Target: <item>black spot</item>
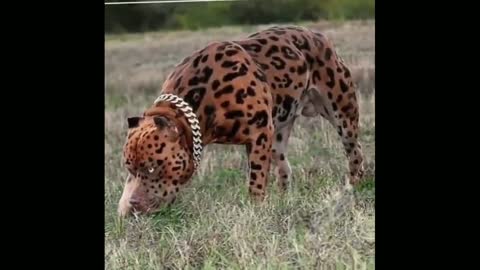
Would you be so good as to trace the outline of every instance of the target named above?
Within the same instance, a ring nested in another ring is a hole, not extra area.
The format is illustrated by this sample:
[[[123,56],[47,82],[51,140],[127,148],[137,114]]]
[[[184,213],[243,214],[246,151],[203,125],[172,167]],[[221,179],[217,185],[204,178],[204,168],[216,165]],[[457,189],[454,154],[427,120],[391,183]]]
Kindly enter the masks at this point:
[[[247,154],[250,154],[252,149],[252,145],[251,142],[248,142],[246,145]]]
[[[277,104],[281,104],[282,102],[282,97],[279,95],[277,95],[276,98],[276,102]]]
[[[338,109],[337,104],[332,102],[332,107],[334,111],[337,111]]]
[[[221,107],[226,108],[228,107],[230,103],[228,102],[230,101],[225,101],[221,103]]]
[[[264,70],[268,70],[269,68],[270,67],[266,64],[258,62],[260,63],[258,63],[260,67],[260,68]]]
[[[333,99],[333,96],[331,91],[329,91],[327,95],[329,99]]]
[[[347,105],[341,108],[341,111],[345,113],[349,112],[352,108],[353,110],[353,105],[350,101]]]
[[[349,69],[345,67],[344,69],[345,73],[343,74],[345,74],[345,78],[349,78],[351,75]]]
[[[343,97],[342,94],[340,94],[337,96],[336,103],[340,103]]]
[[[213,90],[217,90],[218,86],[219,88],[220,82],[221,81],[215,80],[214,80],[212,84],[212,88]]]
[[[307,70],[307,65],[304,61],[303,65],[298,67],[297,71],[298,75],[300,75],[304,74]]]
[[[223,53],[217,53],[215,56],[215,61],[217,62],[221,60],[223,56]]]
[[[238,53],[240,51],[236,50],[231,49],[231,50],[224,51],[226,52],[224,53],[228,56],[232,56]]]
[[[260,159],[261,161],[265,161],[266,160],[266,156],[264,155],[260,157]]]
[[[260,111],[259,111],[254,114],[253,118],[251,118],[248,122],[249,125],[251,125],[255,123],[257,124],[257,128],[259,128],[267,126],[268,122],[268,113],[264,110]]]
[[[253,108],[253,106],[249,104],[248,106],[247,104],[247,108],[250,110],[254,109]]]
[[[280,39],[278,37],[274,36],[269,36],[268,38],[274,41],[278,41]]]
[[[283,153],[279,155],[281,156],[280,157],[279,156],[280,160],[284,160],[285,158],[285,157]]]
[[[348,85],[341,79],[339,81],[341,89],[342,92],[344,93],[348,91],[349,89]]]
[[[160,166],[163,164],[163,160],[157,160],[157,165]]]
[[[262,189],[262,184],[257,184],[257,188],[260,189]]]
[[[266,82],[267,81],[265,73],[260,70],[256,71],[254,71],[254,76],[259,80],[263,82]]]
[[[248,86],[247,89],[247,94],[251,96],[255,96],[255,91],[252,87]]]
[[[256,82],[252,80],[250,83],[252,86],[256,86]]]
[[[217,47],[217,51],[221,51],[225,49],[227,45],[228,44],[224,43],[223,44]]]
[[[215,107],[211,105],[206,105],[204,108],[204,112],[207,116],[213,114],[215,111]]]
[[[273,56],[272,59],[273,60],[269,63],[272,65],[278,70],[282,70],[284,69],[286,64],[284,60],[283,61],[280,57],[276,56]]]
[[[282,141],[282,135],[283,134],[279,133],[277,135],[277,141],[280,141],[278,142]]]
[[[309,53],[305,54],[306,59],[308,64],[310,68],[312,67],[314,62],[314,58],[309,54],[307,54]]]
[[[174,185],[178,185],[178,180],[173,180],[172,184]]]
[[[289,76],[288,74],[284,74],[284,80],[285,82],[284,87],[286,88],[290,87],[293,81],[292,80]]]
[[[260,146],[260,144],[261,146],[264,140],[266,142],[268,138],[267,138],[266,134],[263,133],[259,135],[256,141],[256,145]]]
[[[155,135],[154,138],[154,140],[158,140],[159,139],[158,135]]]
[[[279,52],[279,50],[278,46],[274,45],[272,45],[268,50],[265,55],[266,57],[270,57],[273,54]]]
[[[151,146],[153,145],[149,144],[147,146],[149,149],[153,147]]]
[[[194,88],[189,90],[187,94],[184,96],[184,100],[189,104],[190,104],[194,112],[195,111],[198,109],[198,108],[205,94],[206,90],[206,88],[204,87],[197,87],[199,88]]]
[[[276,85],[273,83],[271,83],[271,85],[272,89],[276,89]]]
[[[322,67],[326,64],[318,57],[316,57],[317,62],[320,67]]]
[[[175,166],[177,167],[173,167],[172,170],[172,171],[176,171],[180,169],[182,167],[179,166]]]
[[[238,72],[229,73],[224,76],[223,79],[224,82],[231,81],[238,77],[246,75],[247,73],[248,67],[244,64],[243,63],[238,71]]]
[[[160,148],[158,148],[155,152],[158,154],[162,153],[163,149],[166,145],[166,144],[162,142],[160,146]],[[158,164],[158,161],[157,162]]]
[[[245,128],[242,133],[245,135],[249,135],[250,131],[249,133],[249,128]]]
[[[335,85],[334,72],[331,68],[327,67],[326,70],[327,74],[329,78],[329,80],[326,84],[328,87],[333,88]]]
[[[203,57],[201,60],[202,63],[205,63],[208,59],[208,54],[207,54],[204,56]]]
[[[281,50],[285,58],[295,60],[299,59],[299,57],[291,48],[286,46],[282,46]]]
[[[243,111],[239,110],[234,110],[236,111],[230,111],[226,113],[225,114],[225,118],[228,119],[233,119],[237,118],[244,117],[244,115]]]
[[[193,67],[196,68],[197,68],[197,67],[202,56],[203,55],[199,55],[194,59],[193,63]]]
[[[219,97],[225,94],[229,94],[233,92],[234,91],[234,87],[232,85],[228,85],[226,86],[214,94],[215,99],[216,98],[220,98]]]
[[[256,39],[256,42],[257,40],[260,44],[265,45],[267,44],[267,40],[265,39]]]
[[[248,51],[252,51],[257,53],[261,51],[261,46],[258,44],[245,44],[241,46],[243,47],[243,48]]]
[[[236,99],[236,103],[239,104],[244,104],[244,100],[247,96],[247,94],[246,94],[244,89],[239,89],[236,93],[235,95]]]
[[[233,126],[230,131],[227,135],[228,138],[230,139],[236,136],[237,133],[240,128],[241,123],[240,122],[239,120],[235,120],[234,124],[233,125]]]
[[[283,115],[278,118],[279,121],[283,122],[287,120],[291,110],[293,106],[292,105],[294,101],[294,100],[291,96],[287,95],[286,95],[283,101],[282,107],[285,111]]]
[[[261,170],[262,168],[263,167],[259,164],[254,163],[256,162],[251,161],[250,166],[251,169],[254,170]]]
[[[295,67],[290,67],[289,70],[290,72],[294,73],[296,71]]]
[[[202,71],[203,75],[204,76],[196,76],[190,79],[188,83],[189,86],[195,86],[201,83],[208,83],[208,82],[210,78],[213,73],[213,69],[212,69],[208,67],[204,67]]]
[[[251,179],[256,180],[257,178],[257,177],[256,173],[252,172],[250,174]],[[253,183],[252,181],[251,183]]]
[[[325,58],[328,62],[329,61],[332,55],[332,51],[330,47],[329,49],[328,46],[325,51]]]
[[[240,62],[238,61],[231,61],[227,60],[223,62],[221,66],[221,67],[226,68],[230,68],[234,66]]]
[[[293,44],[300,50],[304,50],[308,51],[310,50],[310,46],[307,39],[302,34],[301,37],[303,40],[303,42],[299,42],[301,41],[294,35],[292,35],[293,40]]]

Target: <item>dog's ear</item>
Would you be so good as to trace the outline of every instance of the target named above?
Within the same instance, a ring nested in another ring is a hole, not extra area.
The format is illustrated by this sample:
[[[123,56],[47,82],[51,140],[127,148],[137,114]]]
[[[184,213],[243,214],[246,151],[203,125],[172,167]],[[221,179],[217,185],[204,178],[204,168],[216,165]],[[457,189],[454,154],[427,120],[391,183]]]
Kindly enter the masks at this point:
[[[177,126],[174,121],[170,121],[165,117],[161,116],[157,116],[153,118],[156,125],[159,129],[167,128],[169,136],[169,138],[172,142],[176,141],[183,135],[184,131],[182,128],[178,127]]]
[[[142,119],[143,121],[143,117],[129,117],[127,120],[128,124],[128,128],[130,129],[133,128],[138,127],[139,124]]]
[[[158,128],[162,129],[169,126],[168,120],[165,117],[161,116],[156,116],[155,118],[154,116],[154,120],[153,118],[155,124]]]

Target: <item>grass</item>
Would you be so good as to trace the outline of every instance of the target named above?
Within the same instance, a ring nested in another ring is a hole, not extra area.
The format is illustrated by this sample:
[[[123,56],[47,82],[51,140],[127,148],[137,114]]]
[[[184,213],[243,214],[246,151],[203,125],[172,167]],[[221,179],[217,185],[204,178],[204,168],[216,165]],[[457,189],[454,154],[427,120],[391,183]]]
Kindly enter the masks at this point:
[[[310,27],[318,29],[333,39],[340,53],[349,65],[359,86],[361,107],[361,141],[365,153],[368,181],[353,189],[345,189],[344,183],[347,167],[341,144],[333,127],[323,119],[300,118],[292,134],[288,155],[293,169],[293,181],[287,194],[280,195],[272,174],[268,191],[269,195],[265,203],[258,205],[249,200],[246,184],[244,146],[208,145],[201,166],[189,187],[182,192],[175,204],[155,215],[124,220],[117,218],[116,211],[126,173],[121,160],[121,150],[126,134],[126,117],[141,114],[155,99],[166,76],[173,66],[185,56],[214,40],[239,38],[264,26],[250,28],[228,27],[191,32],[162,32],[118,37],[110,36],[106,39],[106,54],[105,156],[105,269],[375,269],[375,106],[374,22],[304,23]]]

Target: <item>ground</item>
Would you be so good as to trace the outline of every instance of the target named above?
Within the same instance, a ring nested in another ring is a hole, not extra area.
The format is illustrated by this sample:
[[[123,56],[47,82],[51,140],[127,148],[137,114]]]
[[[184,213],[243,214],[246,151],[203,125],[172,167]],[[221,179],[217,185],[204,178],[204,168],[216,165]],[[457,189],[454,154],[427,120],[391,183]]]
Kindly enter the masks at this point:
[[[143,34],[106,36],[105,69],[106,84],[105,97],[105,269],[112,269],[374,269],[375,245],[375,64],[375,21],[352,22],[319,22],[301,24],[323,33],[333,40],[339,54],[351,68],[360,92],[360,116],[361,128],[360,139],[365,153],[366,182],[352,190],[344,190],[345,176],[348,172],[342,145],[334,128],[322,118],[300,118],[293,130],[288,152],[293,172],[292,186],[288,194],[282,198],[271,174],[267,202],[261,206],[250,202],[246,182],[246,154],[243,146],[210,145],[206,148],[200,168],[191,185],[182,192],[173,206],[162,211],[158,215],[125,220],[117,218],[117,207],[127,173],[122,163],[121,152],[127,131],[126,117],[141,114],[158,96],[160,86],[168,73],[183,57],[215,40],[238,39],[266,26],[216,28],[194,32],[155,32]]]

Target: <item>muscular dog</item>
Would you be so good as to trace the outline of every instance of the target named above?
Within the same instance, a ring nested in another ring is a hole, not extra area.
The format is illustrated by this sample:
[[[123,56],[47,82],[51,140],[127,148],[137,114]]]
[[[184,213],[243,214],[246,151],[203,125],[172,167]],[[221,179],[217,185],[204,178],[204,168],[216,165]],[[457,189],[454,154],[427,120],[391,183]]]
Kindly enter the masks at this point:
[[[336,129],[344,147],[349,164],[349,179],[352,184],[357,183],[363,176],[363,153],[358,139],[359,127],[359,112],[356,93],[350,70],[337,54],[331,41],[321,34],[302,27],[290,26],[281,27],[275,26],[253,34],[242,40],[215,42],[185,58],[171,72],[163,85],[160,97],[141,116],[128,118],[128,137],[124,147],[124,161],[129,174],[119,206],[119,214],[123,216],[133,212],[150,213],[159,209],[161,205],[173,202],[178,192],[190,179],[200,161],[203,147],[212,143],[245,145],[249,168],[248,189],[253,198],[259,201],[264,200],[268,174],[272,160],[276,165],[275,175],[280,189],[286,189],[291,175],[291,169],[286,155],[289,137],[295,121],[299,116],[314,117],[320,115],[329,121]]]

